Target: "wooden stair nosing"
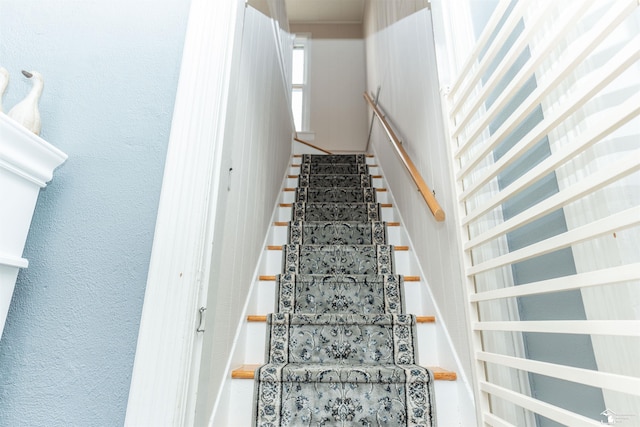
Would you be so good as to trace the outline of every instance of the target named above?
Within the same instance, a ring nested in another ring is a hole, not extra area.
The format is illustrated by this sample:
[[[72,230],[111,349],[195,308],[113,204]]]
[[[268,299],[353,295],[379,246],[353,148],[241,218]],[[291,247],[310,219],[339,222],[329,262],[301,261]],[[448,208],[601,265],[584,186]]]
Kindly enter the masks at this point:
[[[290,163],[292,164],[288,166],[294,168],[300,168],[298,167],[303,166],[299,163]],[[382,178],[382,175],[373,175],[370,177],[375,178]],[[378,166],[379,165],[374,165],[366,164],[371,168],[377,168]]]
[[[234,379],[255,379],[255,371],[262,365],[258,364],[246,364],[237,368],[232,371],[231,376]],[[457,375],[455,372],[446,370],[446,369],[439,367],[427,367],[433,374],[435,380],[442,381],[453,381],[457,380]]]
[[[285,187],[283,191],[288,192],[292,192],[296,191],[296,188],[289,187]],[[376,188],[374,189],[378,192],[386,192],[389,191],[385,188]],[[294,176],[290,175],[289,178],[297,178],[297,176]]]
[[[266,322],[267,318],[267,315],[247,315],[246,321],[250,322]],[[435,316],[416,316],[416,323],[435,323],[435,320],[436,322]]]
[[[276,221],[272,224],[275,226],[288,226],[289,224],[289,222],[285,221]],[[400,222],[386,222],[386,225],[389,226],[400,226]]]
[[[293,157],[296,158],[300,158],[304,155],[300,154],[293,154],[292,158]],[[365,157],[370,158],[376,157],[372,154],[365,154]]]
[[[280,202],[279,207],[288,208],[290,208],[294,205],[291,203],[281,203]],[[382,208],[390,208],[394,206],[390,203],[381,203],[380,206]]]
[[[292,163],[290,166],[291,167],[301,167],[301,164]],[[370,168],[376,167],[380,167],[379,166],[378,164],[367,164]],[[378,177],[382,177],[381,175]],[[378,176],[373,176],[376,177]]]
[[[398,245],[393,245],[393,249],[396,251],[409,251],[409,247],[408,246]],[[266,250],[282,250],[284,246],[280,245],[268,245]]]
[[[260,275],[258,279],[260,281],[275,281],[276,279],[276,275]],[[418,282],[421,280],[419,276],[403,276],[404,281],[407,282]]]

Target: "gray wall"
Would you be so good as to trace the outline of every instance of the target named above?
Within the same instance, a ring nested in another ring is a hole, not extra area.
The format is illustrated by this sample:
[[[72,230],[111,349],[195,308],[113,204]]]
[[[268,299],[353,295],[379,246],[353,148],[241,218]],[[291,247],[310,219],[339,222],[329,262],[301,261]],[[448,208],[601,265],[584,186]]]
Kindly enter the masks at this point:
[[[0,0],[0,64],[9,70],[12,76],[4,102],[7,110],[24,96],[29,88],[20,74],[21,68],[41,71],[46,83],[40,105],[43,125],[42,137],[68,154],[70,159],[56,172],[50,184],[40,195],[24,255],[30,262],[29,268],[20,273],[0,348],[0,425],[7,426],[111,426],[123,424],[165,157],[188,11],[189,1],[164,0],[161,7],[153,1],[97,0],[73,1],[56,0]]]

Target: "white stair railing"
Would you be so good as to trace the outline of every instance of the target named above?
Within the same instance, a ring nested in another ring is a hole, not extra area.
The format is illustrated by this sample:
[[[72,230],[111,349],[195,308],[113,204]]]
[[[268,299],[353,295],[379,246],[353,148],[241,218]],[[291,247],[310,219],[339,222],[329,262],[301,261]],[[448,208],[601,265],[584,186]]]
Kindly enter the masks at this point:
[[[494,426],[521,425],[546,425],[546,419],[567,425],[640,424],[640,252],[637,248],[640,237],[640,38],[636,35],[640,22],[639,0],[562,2],[519,1],[500,1],[466,60],[443,103],[450,133],[451,152],[468,299],[474,366],[478,424]],[[596,367],[583,368],[573,359],[572,348],[559,349],[562,360],[535,360],[526,339],[531,336],[589,336]],[[604,406],[583,411],[569,399],[550,398],[536,388],[536,375],[596,390]],[[561,313],[522,313],[523,302],[544,295],[553,297],[563,292],[576,292],[585,316],[563,318]],[[526,262],[543,270],[549,268],[543,256],[562,250],[568,250],[575,266],[556,274],[544,271],[536,281],[519,278],[518,267]],[[561,217],[565,228],[550,235],[544,219],[553,214]],[[527,243],[516,245],[514,236],[528,234]],[[546,146],[547,154],[535,156],[533,152]],[[552,182],[551,190],[540,190],[543,182]],[[530,120],[534,113],[540,116],[538,121]]]

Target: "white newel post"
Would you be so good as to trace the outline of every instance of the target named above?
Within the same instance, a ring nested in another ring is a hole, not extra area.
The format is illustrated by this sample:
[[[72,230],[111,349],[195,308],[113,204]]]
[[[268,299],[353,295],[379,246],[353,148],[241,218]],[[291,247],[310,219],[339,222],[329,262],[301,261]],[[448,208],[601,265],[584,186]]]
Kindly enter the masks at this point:
[[[67,155],[14,121],[4,113],[0,113],[0,338],[3,331],[9,307],[12,297],[19,269],[28,267],[28,261],[22,255],[39,192],[52,178],[54,169],[61,165],[67,159]]]

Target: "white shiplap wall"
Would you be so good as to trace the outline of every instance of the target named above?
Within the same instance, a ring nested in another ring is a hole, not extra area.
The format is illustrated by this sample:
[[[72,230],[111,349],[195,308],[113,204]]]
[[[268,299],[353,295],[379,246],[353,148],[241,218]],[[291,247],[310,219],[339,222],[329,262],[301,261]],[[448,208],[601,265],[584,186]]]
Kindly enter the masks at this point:
[[[215,228],[222,231],[214,238],[206,316],[206,334],[201,366],[195,425],[206,425],[229,365],[238,364],[230,359],[237,329],[258,260],[283,181],[291,151],[292,124],[287,91],[283,86],[272,21],[249,6],[246,10],[240,62],[233,77],[223,152],[223,169],[227,174],[227,179],[221,181],[218,198],[218,209]]]
[[[378,123],[374,124],[371,139],[371,146],[383,169],[422,268],[425,273],[429,288],[439,309],[439,318],[445,324],[465,377],[471,378],[471,366],[464,306],[464,294],[453,214],[453,202],[444,133],[430,11],[423,9],[394,23],[390,23],[399,12],[374,4],[366,12],[367,90],[373,94],[380,88],[379,103],[426,182],[436,193],[436,197],[449,217],[441,224],[435,221],[404,167],[393,150],[386,135]],[[447,364],[447,354],[443,351],[440,364]]]

